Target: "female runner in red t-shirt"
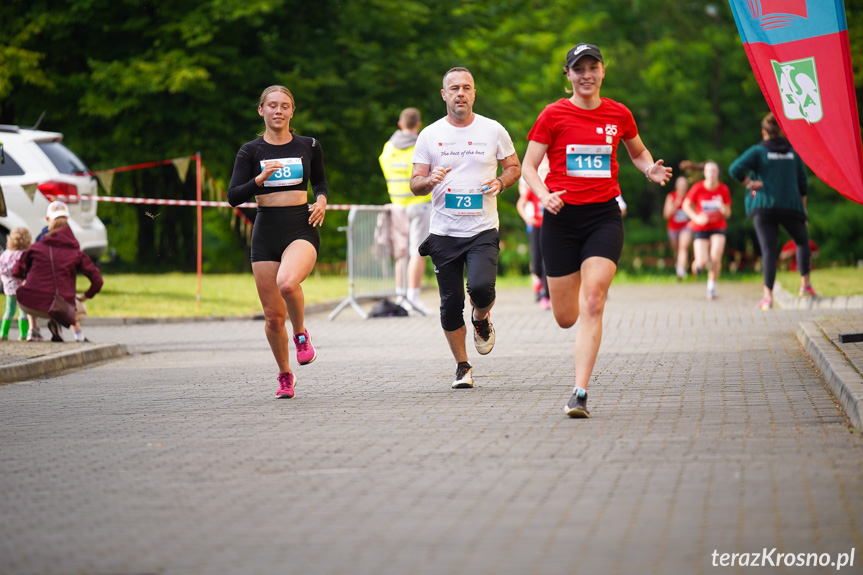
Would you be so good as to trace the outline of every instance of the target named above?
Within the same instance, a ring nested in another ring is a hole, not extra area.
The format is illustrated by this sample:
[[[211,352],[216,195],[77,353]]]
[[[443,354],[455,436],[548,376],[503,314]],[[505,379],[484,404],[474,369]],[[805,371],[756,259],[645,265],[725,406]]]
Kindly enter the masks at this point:
[[[569,417],[589,418],[586,392],[598,352],[602,333],[602,316],[609,286],[615,274],[622,249],[624,232],[620,210],[615,197],[620,195],[616,154],[618,143],[623,142],[632,161],[650,181],[663,184],[671,178],[671,168],[664,167],[662,159],[655,162],[640,138],[632,114],[625,106],[599,95],[606,68],[599,48],[590,44],[579,44],[567,53],[564,73],[572,86],[572,96],[549,105],[542,111],[528,136],[529,142],[523,164],[523,175],[529,186],[540,198],[546,210],[541,231],[542,249],[555,321],[562,327],[569,328],[580,319],[574,347],[575,367],[575,390],[564,411]],[[537,167],[547,153],[551,170],[544,183],[537,173]]]
[[[694,233],[692,270],[695,275],[706,268],[708,276],[707,283],[707,299],[716,300],[716,284],[719,278],[726,241],[725,231],[727,227],[726,221],[731,215],[731,199],[728,187],[718,179],[720,171],[718,165],[711,160],[704,164],[704,180],[696,183],[691,187],[684,200],[682,208],[690,219],[690,227]]]
[[[689,219],[681,207],[689,188],[687,177],[681,175],[675,179],[675,188],[668,193],[665,199],[663,210],[663,216],[667,221],[667,232],[676,263],[675,267],[677,278],[681,280],[685,279],[688,273],[688,253],[692,238],[692,230],[688,227]]]

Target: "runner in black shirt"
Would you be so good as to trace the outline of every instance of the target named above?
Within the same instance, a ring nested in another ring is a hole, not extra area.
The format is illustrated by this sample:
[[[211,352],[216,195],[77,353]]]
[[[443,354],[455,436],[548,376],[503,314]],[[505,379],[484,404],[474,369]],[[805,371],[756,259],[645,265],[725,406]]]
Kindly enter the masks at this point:
[[[265,333],[279,368],[277,397],[293,398],[297,379],[289,365],[289,338],[285,325],[286,319],[290,319],[299,365],[309,364],[316,359],[316,353],[304,324],[304,295],[301,285],[315,265],[320,242],[317,227],[323,224],[327,202],[327,186],[320,143],[313,138],[297,135],[289,124],[296,108],[290,91],[282,86],[270,86],[261,94],[258,111],[265,123],[265,131],[262,137],[243,145],[238,152],[228,193],[229,201],[234,207],[255,197],[258,209],[252,235],[251,252],[252,269],[265,317]],[[314,187],[315,203],[308,205],[308,182]]]

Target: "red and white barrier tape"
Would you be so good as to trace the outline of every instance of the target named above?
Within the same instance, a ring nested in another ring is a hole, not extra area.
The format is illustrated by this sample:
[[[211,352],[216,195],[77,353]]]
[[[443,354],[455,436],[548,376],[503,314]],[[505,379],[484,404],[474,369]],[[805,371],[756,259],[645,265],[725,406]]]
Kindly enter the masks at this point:
[[[208,201],[164,199],[152,198],[135,198],[108,196],[99,196],[81,195],[71,200],[87,200],[120,203],[152,205],[196,206],[200,204],[202,207],[232,207],[227,201]],[[381,209],[383,206],[373,205],[331,204],[327,206],[327,210],[349,210],[353,208],[364,210]],[[236,206],[238,208],[256,208],[259,204],[252,202],[247,202]],[[51,196],[55,199],[68,202],[71,199],[67,196],[58,194]]]
[[[160,199],[154,198],[135,198],[108,196],[96,196],[82,195],[77,198],[83,200],[103,201],[107,202],[135,204],[158,205],[195,206],[200,205],[206,207],[231,207],[229,203],[224,201],[209,201],[203,200],[199,202],[195,200]],[[257,203],[245,203],[236,207],[245,208],[253,208],[257,207]],[[61,201],[67,201],[67,197],[62,195],[56,195],[55,198]]]

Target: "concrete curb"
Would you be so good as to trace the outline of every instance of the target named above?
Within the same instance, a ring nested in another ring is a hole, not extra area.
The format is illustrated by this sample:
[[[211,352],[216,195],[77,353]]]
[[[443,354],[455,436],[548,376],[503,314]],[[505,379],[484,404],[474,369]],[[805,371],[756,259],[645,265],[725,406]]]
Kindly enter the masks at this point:
[[[859,430],[863,431],[863,376],[854,367],[832,341],[815,322],[805,321],[800,323],[797,333],[797,338],[820,372],[849,417],[853,426]]]
[[[234,316],[200,316],[178,317],[92,317],[88,316],[84,322],[84,327],[89,326],[111,326],[134,325],[157,324],[186,323],[194,323],[236,321],[263,320],[263,313],[259,314],[254,314]]]
[[[9,364],[0,366],[0,384],[10,383],[23,380],[41,377],[52,373],[84,366],[98,362],[116,358],[128,354],[125,344],[96,344],[82,349],[72,350],[24,360]]]
[[[806,310],[810,309],[829,310],[852,310],[863,309],[863,295],[842,296],[832,297],[799,297],[785,290],[779,282],[775,282],[773,294],[775,301],[782,309]]]

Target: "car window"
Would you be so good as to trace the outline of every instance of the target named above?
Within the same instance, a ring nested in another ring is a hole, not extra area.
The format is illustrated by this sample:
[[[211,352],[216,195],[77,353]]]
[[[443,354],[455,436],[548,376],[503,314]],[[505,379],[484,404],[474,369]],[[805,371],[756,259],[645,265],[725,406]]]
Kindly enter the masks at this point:
[[[0,176],[16,176],[23,175],[24,171],[14,160],[9,153],[4,151],[4,162],[0,164]]]
[[[85,173],[89,171],[85,164],[69,149],[59,142],[37,142],[38,146],[42,149],[61,173],[72,175]]]

